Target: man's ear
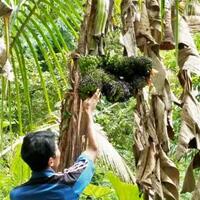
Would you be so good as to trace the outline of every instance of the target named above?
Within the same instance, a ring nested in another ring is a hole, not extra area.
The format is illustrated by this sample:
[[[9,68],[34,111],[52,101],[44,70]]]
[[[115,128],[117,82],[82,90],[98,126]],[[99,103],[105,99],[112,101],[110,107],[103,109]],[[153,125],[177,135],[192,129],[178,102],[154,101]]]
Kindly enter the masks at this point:
[[[48,162],[48,166],[51,167],[55,166],[54,165],[54,158],[52,157],[50,157]]]

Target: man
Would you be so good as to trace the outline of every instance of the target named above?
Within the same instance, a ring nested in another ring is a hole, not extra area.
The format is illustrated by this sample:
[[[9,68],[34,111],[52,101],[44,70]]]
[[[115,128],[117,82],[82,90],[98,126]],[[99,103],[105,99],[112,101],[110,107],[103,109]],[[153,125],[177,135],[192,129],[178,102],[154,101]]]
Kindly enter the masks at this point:
[[[29,181],[22,185],[13,189],[10,195],[11,200],[77,200],[84,189],[90,182],[94,172],[94,162],[97,156],[98,150],[98,146],[95,135],[94,128],[92,113],[96,107],[98,101],[100,96],[100,92],[98,89],[95,94],[91,98],[87,99],[83,102],[83,113],[86,119],[87,123],[87,128],[88,144],[86,149],[79,157],[73,166],[63,172],[65,173],[55,173],[60,161],[60,152],[58,146],[56,142],[55,136],[52,132],[46,131],[41,131],[34,133],[30,133],[25,136],[23,142],[21,151],[21,155],[24,161],[28,164],[32,171],[32,175]]]

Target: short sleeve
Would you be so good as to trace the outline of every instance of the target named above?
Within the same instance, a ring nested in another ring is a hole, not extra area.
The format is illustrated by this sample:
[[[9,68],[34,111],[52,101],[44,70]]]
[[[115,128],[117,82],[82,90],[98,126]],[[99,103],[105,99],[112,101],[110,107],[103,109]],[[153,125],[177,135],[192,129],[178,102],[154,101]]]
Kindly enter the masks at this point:
[[[85,166],[83,171],[81,173],[75,184],[73,186],[73,190],[75,194],[80,195],[86,187],[91,181],[92,178],[94,174],[94,163],[88,156],[83,153],[83,154],[80,155],[75,164],[78,163],[84,163]]]

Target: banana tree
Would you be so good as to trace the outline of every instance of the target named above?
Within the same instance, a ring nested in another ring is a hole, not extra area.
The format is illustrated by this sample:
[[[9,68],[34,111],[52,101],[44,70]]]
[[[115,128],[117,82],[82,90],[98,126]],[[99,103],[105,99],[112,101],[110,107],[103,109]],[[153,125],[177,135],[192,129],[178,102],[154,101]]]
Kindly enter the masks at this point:
[[[86,126],[84,117],[82,114],[82,100],[79,94],[79,88],[81,77],[79,66],[79,57],[87,55],[104,55],[103,39],[106,34],[108,27],[111,18],[114,1],[110,0],[88,0],[85,5],[85,14],[84,19],[81,26],[80,35],[77,50],[71,54],[71,59],[69,63],[69,80],[71,85],[71,89],[65,94],[65,98],[62,102],[60,131],[61,135],[60,145],[61,149],[61,161],[60,170],[62,170],[66,167],[70,166],[78,156],[84,149],[86,144],[87,139],[86,134]],[[95,128],[98,134],[98,138],[100,149],[100,154],[103,159],[108,166],[111,165],[114,170],[122,177],[122,179],[130,182],[134,182],[134,178],[131,171],[122,158],[109,142],[108,142],[102,129],[102,128],[97,125]],[[86,73],[90,73],[89,71]]]
[[[76,74],[76,71],[68,70],[66,67],[67,63],[74,64],[66,52],[74,50],[70,40],[78,41],[78,34],[80,27],[80,22],[82,19],[82,3],[79,1],[65,1],[57,0],[52,3],[52,1],[45,0],[43,1],[22,1],[12,2],[14,1],[1,2],[0,12],[3,18],[8,10],[10,14],[8,23],[1,26],[6,26],[8,31],[2,31],[3,35],[1,42],[2,46],[6,46],[4,38],[11,38],[7,45],[7,49],[11,50],[7,58],[11,64],[14,75],[14,81],[8,81],[8,77],[3,63],[1,73],[2,77],[1,109],[1,141],[3,141],[8,131],[11,141],[15,130],[12,129],[17,125],[19,132],[18,136],[24,135],[25,132],[35,128],[37,121],[35,114],[37,109],[42,109],[38,105],[34,103],[34,97],[35,91],[32,91],[31,82],[37,76],[40,93],[43,97],[45,107],[43,115],[52,113],[53,107],[53,103],[51,99],[52,92],[57,94],[57,101],[65,97],[63,102],[68,101],[68,93],[63,95],[67,87],[72,87],[68,84],[67,73]],[[122,173],[126,180],[134,179],[130,170],[111,144],[107,142],[107,145],[111,152],[114,152],[116,159],[115,165],[121,168]],[[92,45],[96,45],[96,51],[103,51],[102,45],[103,43],[100,39],[101,34],[99,31],[103,33],[106,28],[106,22],[111,16],[106,11],[104,21],[101,22],[100,27],[96,27],[95,33],[90,33],[97,35]],[[63,127],[67,127],[68,123],[63,122],[69,112],[62,112],[61,129],[62,134]],[[109,160],[109,153],[103,153],[107,150],[104,148],[102,154],[107,164],[114,160]],[[71,162],[75,160],[75,156],[61,162],[64,167]],[[85,41],[86,34],[80,37],[78,47],[81,54],[81,41]],[[71,141],[74,137],[78,142],[80,138],[74,132],[72,132]],[[81,148],[78,148],[73,151],[77,156],[80,152]],[[49,78],[53,84],[53,88],[48,88]],[[65,142],[62,146],[63,150],[62,155],[66,153]],[[100,140],[107,141],[105,137],[100,136]],[[73,144],[69,144],[66,148],[73,148]],[[99,13],[100,16],[95,20],[99,21],[102,15]],[[69,109],[75,109],[71,105]],[[81,31],[85,28],[81,26]],[[48,72],[48,77],[44,74]],[[73,59],[76,60],[76,54]],[[97,6],[101,7],[101,3]],[[17,121],[13,121],[17,117]],[[66,141],[70,142],[70,138]],[[91,39],[87,38],[88,42]]]

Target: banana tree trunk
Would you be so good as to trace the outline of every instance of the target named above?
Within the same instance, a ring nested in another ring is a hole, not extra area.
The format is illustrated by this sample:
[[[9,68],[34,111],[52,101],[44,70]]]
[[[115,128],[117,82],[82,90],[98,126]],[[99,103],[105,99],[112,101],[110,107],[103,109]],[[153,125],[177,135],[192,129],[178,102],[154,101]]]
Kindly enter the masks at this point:
[[[61,114],[61,121],[60,128],[61,138],[60,142],[61,154],[61,159],[60,170],[70,166],[76,159],[85,148],[87,140],[85,130],[85,121],[82,115],[82,101],[78,93],[78,89],[81,78],[78,65],[78,59],[80,55],[85,55],[89,54],[102,55],[104,54],[103,45],[103,39],[105,35],[111,15],[113,3],[113,0],[87,0],[86,6],[86,10],[83,22],[81,26],[80,35],[78,46],[76,53],[72,53],[69,65],[69,76],[70,84],[72,89],[66,93],[65,97],[62,103]]]

